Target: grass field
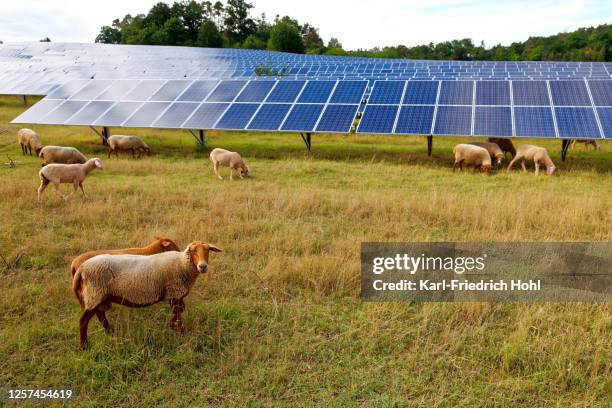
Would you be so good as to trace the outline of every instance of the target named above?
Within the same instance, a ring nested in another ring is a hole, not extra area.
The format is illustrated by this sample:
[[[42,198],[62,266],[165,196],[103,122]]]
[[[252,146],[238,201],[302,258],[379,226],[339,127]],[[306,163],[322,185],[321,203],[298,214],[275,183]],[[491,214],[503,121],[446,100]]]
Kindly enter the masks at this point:
[[[19,127],[7,124],[24,109],[16,98],[0,100],[0,161],[17,160],[16,168],[0,165],[0,252],[9,262],[21,254],[17,267],[0,269],[0,385],[22,387],[68,387],[76,390],[78,406],[451,406],[551,406],[602,407],[611,405],[612,310],[609,304],[567,303],[363,304],[359,299],[359,248],[362,241],[612,241],[612,145],[604,143],[599,154],[578,146],[563,164],[559,158],[560,142],[535,142],[548,147],[559,173],[553,177],[502,171],[489,176],[469,171],[452,174],[451,149],[460,139],[434,139],[434,157],[427,157],[424,138],[314,135],[312,155],[307,153],[298,134],[208,133],[209,146],[240,151],[251,167],[252,178],[232,182],[215,178],[205,149],[198,147],[188,132],[143,130],[125,131],[143,136],[155,154],[143,160],[107,159],[96,135],[87,128],[38,127],[44,144],[75,145],[87,155],[102,157],[106,169],[93,173],[84,183],[87,198],[76,195],[66,204],[48,189],[40,206],[36,201],[40,159],[22,155],[15,136]],[[187,299],[186,334],[181,336],[164,328],[170,312],[166,302],[142,310],[114,306],[108,315],[115,332],[108,337],[94,318],[90,326],[90,349],[78,349],[77,324],[81,311],[71,291],[68,265],[74,256],[90,249],[147,245],[157,233],[173,237],[181,247],[199,238],[221,247],[225,252],[211,255],[211,272],[199,279]]]

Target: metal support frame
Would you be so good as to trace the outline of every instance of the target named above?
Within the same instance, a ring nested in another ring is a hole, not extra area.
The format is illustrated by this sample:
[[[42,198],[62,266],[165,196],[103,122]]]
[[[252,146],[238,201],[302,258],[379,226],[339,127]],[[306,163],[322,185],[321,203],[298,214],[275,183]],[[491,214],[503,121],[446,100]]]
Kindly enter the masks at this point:
[[[98,131],[95,127],[91,126],[89,126],[91,130],[95,133],[101,138],[103,146],[104,145],[106,145],[108,141],[108,137],[110,136],[108,127],[104,127],[102,130],[102,132]]]
[[[570,143],[571,140],[569,139],[562,139],[562,146],[561,157],[563,163],[564,161],[565,163],[568,150]]]
[[[197,135],[193,130],[190,129],[188,130],[196,140],[201,146],[206,146],[206,144],[205,131],[201,129],[199,130]]]
[[[431,157],[432,155],[433,141],[433,137],[434,136],[430,135],[428,136],[427,137],[427,148],[428,156]]]
[[[311,138],[311,133],[307,132],[309,133],[300,133],[301,136],[306,146],[308,151],[311,152],[312,145]]]

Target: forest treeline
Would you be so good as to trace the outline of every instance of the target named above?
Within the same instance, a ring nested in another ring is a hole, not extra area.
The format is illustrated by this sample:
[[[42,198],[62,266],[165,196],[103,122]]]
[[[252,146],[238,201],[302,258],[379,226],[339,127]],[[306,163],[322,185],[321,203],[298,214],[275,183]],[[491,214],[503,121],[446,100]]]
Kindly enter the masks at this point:
[[[456,60],[559,61],[612,61],[612,25],[606,24],[597,27],[581,28],[572,32],[543,37],[531,37],[523,42],[515,42],[508,46],[498,45],[486,48],[483,41],[477,45],[470,39],[455,40],[409,47],[401,45],[370,49],[344,50],[338,38],[331,38],[325,43],[314,25],[308,22],[301,22],[288,16],[277,16],[270,22],[265,15],[252,16],[253,4],[243,0],[229,0],[221,2],[187,0],[170,4],[159,2],[152,7],[147,14],[127,15],[113,21],[111,25],[102,27],[95,41],[100,43],[123,44],[172,45],[223,48],[263,49],[298,53],[389,58]]]

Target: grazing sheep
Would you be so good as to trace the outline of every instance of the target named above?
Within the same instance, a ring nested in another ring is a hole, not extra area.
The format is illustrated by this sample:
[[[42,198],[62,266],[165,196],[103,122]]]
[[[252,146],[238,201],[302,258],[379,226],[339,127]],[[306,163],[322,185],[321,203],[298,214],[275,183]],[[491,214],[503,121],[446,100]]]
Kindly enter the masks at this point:
[[[131,151],[134,159],[136,156],[136,152],[138,152],[138,158],[140,158],[144,152],[148,156],[150,156],[150,149],[147,144],[138,137],[134,136],[113,135],[108,138],[108,159],[114,151],[117,158],[118,156],[118,151]]]
[[[510,153],[513,158],[516,154],[516,150],[511,140],[512,139],[504,138],[488,138],[487,140],[488,142],[497,144],[504,153]]]
[[[484,142],[472,142],[468,144],[482,147],[486,149],[489,153],[491,159],[495,158],[495,164],[500,166],[505,156],[504,152],[501,149],[496,143]]]
[[[70,267],[72,276],[74,276],[78,268],[86,261],[95,256],[103,254],[118,255],[122,254],[141,255],[151,255],[168,251],[180,251],[180,250],[176,243],[169,238],[165,237],[155,237],[155,241],[143,248],[133,248],[110,250],[95,250],[84,253],[76,257],[72,262]]]
[[[104,313],[110,309],[112,302],[130,307],[142,307],[151,305],[167,299],[172,307],[172,315],[167,324],[179,332],[184,331],[181,315],[185,307],[183,299],[187,296],[200,273],[204,273],[208,270],[209,251],[220,252],[218,247],[199,241],[194,241],[182,252],[165,252],[149,256],[127,255],[98,255],[88,260],[79,267],[73,279],[73,290],[81,306],[85,309],[80,321],[80,345],[84,348],[88,345],[87,330],[89,321],[95,314],[107,332],[111,329]]]
[[[238,153],[219,148],[214,148],[210,154],[210,159],[213,163],[215,175],[221,180],[223,179],[218,170],[219,165],[230,167],[230,180],[233,180],[233,171],[237,170],[241,179],[248,175],[250,169]]]
[[[33,148],[37,157],[42,148],[42,145],[39,137],[37,133],[32,130],[27,128],[24,128],[18,131],[18,141],[20,145],[22,150],[22,154],[27,154],[29,150],[29,155],[32,155],[32,150]]]
[[[571,148],[574,149],[577,143],[585,143],[585,147],[588,151],[588,146],[591,145],[593,146],[595,151],[600,151],[600,147],[599,143],[595,140],[583,140],[573,139],[571,142]]]
[[[475,169],[480,168],[482,172],[489,173],[491,169],[491,158],[488,151],[482,147],[469,144],[457,144],[453,150],[455,161],[453,167],[454,172],[458,166],[461,171],[463,168],[463,162],[467,165],[473,165]]]
[[[38,189],[38,200],[40,203],[42,194],[50,182],[53,183],[54,191],[66,201],[79,187],[85,197],[82,183],[92,170],[97,168],[102,169],[102,162],[97,158],[93,158],[82,164],[50,164],[42,168],[39,172],[41,183]],[[74,187],[74,192],[65,197],[59,189],[59,183],[72,183]]]
[[[516,155],[509,165],[508,168],[509,171],[516,161],[521,160],[521,164],[523,171],[527,171],[525,164],[526,160],[534,161],[535,165],[535,174],[539,175],[539,168],[541,163],[545,165],[547,170],[547,175],[552,175],[556,169],[546,149],[538,146],[524,144],[519,146]]]
[[[55,163],[62,164],[84,164],[88,159],[74,147],[47,146],[42,148],[38,156],[43,160],[42,167],[47,166],[45,165]]]

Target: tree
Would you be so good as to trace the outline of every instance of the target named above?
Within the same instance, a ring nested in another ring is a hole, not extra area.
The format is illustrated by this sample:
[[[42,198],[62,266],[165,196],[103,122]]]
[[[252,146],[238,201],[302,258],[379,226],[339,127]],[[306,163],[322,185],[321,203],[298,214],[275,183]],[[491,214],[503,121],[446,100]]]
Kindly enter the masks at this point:
[[[223,46],[223,40],[215,23],[211,20],[205,20],[200,27],[198,33],[196,45],[200,47],[219,48]]]
[[[270,32],[270,38],[268,41],[268,49],[276,51],[280,51],[298,53],[304,53],[304,43],[300,31],[296,25],[288,21],[279,20],[272,28]]]
[[[120,30],[114,27],[107,26],[103,26],[95,40],[96,43],[117,44],[121,43],[121,34]]]
[[[243,0],[228,0],[225,8],[224,31],[231,44],[234,44],[243,42],[249,34],[253,34],[255,31],[255,22],[249,17],[249,13],[253,6],[253,5]]]

